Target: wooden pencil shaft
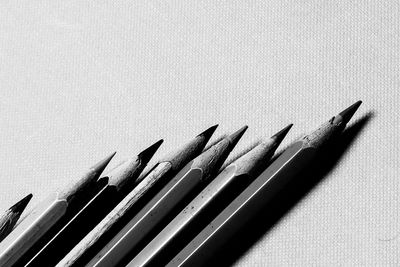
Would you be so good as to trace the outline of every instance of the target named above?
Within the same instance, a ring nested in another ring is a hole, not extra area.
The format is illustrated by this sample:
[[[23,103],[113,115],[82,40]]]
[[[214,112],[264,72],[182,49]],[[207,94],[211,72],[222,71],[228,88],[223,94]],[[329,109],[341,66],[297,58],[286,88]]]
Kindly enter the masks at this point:
[[[163,265],[186,244],[182,240],[191,240],[199,231],[203,227],[234,198],[235,194],[240,192],[249,181],[250,176],[244,175],[235,176],[236,166],[230,165],[219,175],[195,198],[152,240],[147,245],[127,266],[151,266],[155,264]]]
[[[186,167],[182,169],[180,173],[173,178],[169,184],[165,187],[138,213],[112,240],[89,262],[88,266],[114,266],[121,260],[144,239],[155,226],[170,212],[175,208],[177,204],[181,201],[201,182],[202,174],[201,169],[191,169],[192,163],[189,163]]]
[[[267,203],[291,180],[303,169],[311,163],[317,151],[333,140],[345,127],[347,123],[361,103],[361,100],[320,126],[319,128],[290,146],[253,182],[205,228],[183,249],[169,262],[167,266],[202,266],[218,249],[223,244],[236,232]]]
[[[23,254],[21,251],[18,260],[14,263],[18,266],[24,266],[56,235],[90,200],[100,190],[96,183],[91,187],[87,187],[87,189],[76,194],[73,199],[70,199],[70,201],[57,199],[55,203],[61,202],[66,203],[66,207],[62,214],[56,219],[56,217],[53,217],[52,221],[48,221],[49,227],[45,228],[46,230],[41,233],[40,237],[34,238],[35,240],[32,244]],[[51,213],[43,215],[42,220],[46,216],[52,216]],[[53,212],[58,213],[53,208]],[[37,227],[33,225],[36,223],[32,223],[33,227]],[[56,197],[59,197],[58,193]]]
[[[297,142],[286,150],[284,153],[247,188],[202,231],[167,265],[170,266],[200,266],[223,244],[226,239],[234,234],[239,229],[255,214],[259,211],[262,206],[266,203],[303,167],[305,163],[312,159],[316,150],[312,148],[302,151],[303,142]],[[291,162],[282,166],[282,162],[286,162],[290,159],[296,159],[296,162]]]
[[[172,172],[170,163],[166,162],[163,162],[156,165],[153,169],[113,210],[76,245],[56,266],[82,266],[88,263],[94,255],[106,245],[111,238],[136,214],[145,203],[161,189],[160,187],[165,184],[165,180],[169,180]]]
[[[35,244],[38,239],[46,233],[54,224],[58,220],[65,214],[68,205],[66,201],[57,199],[57,194],[52,194],[40,204],[36,208],[25,220],[21,222],[17,228],[5,239],[0,244],[0,266],[12,266],[23,254],[27,252],[29,248]]]
[[[11,266],[14,264],[18,266],[22,266],[44,246],[63,226],[67,221],[75,215],[78,210],[86,204],[94,195],[98,187],[96,187],[96,181],[99,177],[101,173],[115,154],[114,153],[96,164],[77,181],[69,185],[57,193],[52,194],[37,206],[0,245],[0,266]]]
[[[91,230],[104,218],[127,193],[132,186],[142,170],[147,163],[147,160],[143,162],[137,156],[132,159],[127,160],[118,165],[114,168],[104,177],[106,180],[100,191],[72,218],[25,266],[42,266],[45,264],[54,266],[56,264]],[[162,141],[160,141],[143,151],[145,152],[151,149],[151,155],[147,155],[146,159],[150,159],[156,149]],[[102,177],[99,181],[104,180]]]
[[[250,178],[254,175],[261,169],[267,167],[267,163],[274,153],[279,144],[287,133],[291,126],[290,125],[278,133],[282,134],[277,138],[273,137],[267,139],[259,144],[242,156],[228,166],[199,193],[165,228],[161,230],[155,238],[148,243],[148,245],[127,265],[136,267],[143,266],[147,266],[162,265],[168,262],[186,244],[183,240],[190,240],[213,218],[224,208],[251,182]]]
[[[43,265],[53,266],[59,262],[77,243],[107,215],[122,197],[117,190],[115,186],[106,185],[97,195],[56,234],[25,266],[45,266]]]
[[[141,242],[148,238],[151,232],[156,232],[156,227],[160,227],[163,221],[177,213],[195,196],[190,194],[204,182],[213,177],[213,176],[221,166],[230,152],[240,139],[247,128],[247,125],[238,131],[220,141],[220,142],[211,147],[186,165],[165,187],[162,191],[153,198],[108,244],[89,262],[88,266],[111,266],[120,265],[130,260],[134,256],[130,252],[142,246]]]
[[[198,155],[199,155],[210,138],[217,126],[213,126],[197,136],[193,139],[177,150],[169,154],[157,163],[151,171],[139,177],[137,186],[89,233],[56,265],[59,266],[84,266],[113,236],[119,230],[138,212],[137,207],[141,207],[142,203],[147,203],[147,198],[151,195],[153,198],[153,193],[157,192],[161,189],[160,185],[164,186],[169,180],[191,160]]]

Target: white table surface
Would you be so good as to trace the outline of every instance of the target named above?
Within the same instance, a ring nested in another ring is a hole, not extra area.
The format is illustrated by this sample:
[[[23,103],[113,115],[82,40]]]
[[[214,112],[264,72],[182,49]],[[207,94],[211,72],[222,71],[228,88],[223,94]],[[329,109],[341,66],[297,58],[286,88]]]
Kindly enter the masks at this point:
[[[31,191],[34,195],[33,204],[80,174],[85,169],[114,150],[119,151],[109,167],[137,153],[160,138],[166,139],[155,158],[174,148],[215,123],[221,124],[216,135],[235,130],[246,123],[250,128],[232,154],[237,154],[259,137],[271,135],[289,123],[295,123],[283,146],[301,134],[311,130],[357,100],[365,101],[353,119],[369,118],[333,168],[269,229],[261,234],[234,263],[238,266],[335,265],[377,265],[400,266],[399,112],[400,62],[400,7],[398,1],[97,1],[53,1],[1,1],[0,6],[0,210],[4,210]]]

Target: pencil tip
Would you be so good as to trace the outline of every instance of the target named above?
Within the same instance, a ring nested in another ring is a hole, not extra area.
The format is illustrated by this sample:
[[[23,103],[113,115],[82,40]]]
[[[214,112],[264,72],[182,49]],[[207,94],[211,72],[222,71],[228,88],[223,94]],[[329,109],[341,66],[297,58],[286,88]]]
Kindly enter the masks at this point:
[[[14,213],[22,213],[30,201],[33,196],[32,194],[29,194],[15,204],[10,208]]]
[[[108,164],[115,155],[116,153],[115,151],[108,156],[94,165],[91,169],[95,171],[97,173],[102,173]]]
[[[142,162],[146,163],[149,162],[158,149],[160,147],[164,140],[162,139],[160,139],[160,140],[150,146],[138,154],[138,156]]]
[[[244,126],[229,136],[229,138],[231,141],[231,145],[235,146],[240,139],[243,135],[247,129],[249,127],[246,125]]]
[[[293,124],[290,124],[272,136],[272,138],[276,138],[275,139],[278,144],[280,144],[287,134],[291,128],[292,128]]]
[[[218,124],[215,125],[210,127],[198,135],[198,136],[202,136],[207,140],[209,140],[215,131],[218,126]]]
[[[345,123],[346,124],[352,117],[359,107],[361,105],[362,101],[360,101],[362,100],[358,101],[353,104],[338,114],[338,115],[342,117],[343,123]]]

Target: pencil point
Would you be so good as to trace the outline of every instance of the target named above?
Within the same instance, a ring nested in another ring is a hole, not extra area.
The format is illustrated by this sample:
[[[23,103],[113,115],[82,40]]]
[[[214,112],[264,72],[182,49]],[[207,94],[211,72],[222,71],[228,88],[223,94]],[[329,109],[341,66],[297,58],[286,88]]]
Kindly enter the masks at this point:
[[[114,156],[117,153],[115,152],[114,152],[108,156],[94,165],[91,169],[95,172],[99,174],[101,174],[104,170],[108,164]]]
[[[33,196],[32,194],[29,194],[26,196],[18,202],[11,207],[12,212],[17,213],[22,213],[30,201]]]
[[[276,138],[275,139],[278,144],[280,144],[287,134],[293,125],[294,124],[290,124],[272,136],[272,138]]]
[[[215,125],[210,127],[198,135],[198,136],[202,136],[208,141],[211,137],[215,131],[218,126],[218,124]]]
[[[244,126],[232,134],[228,137],[231,141],[230,141],[232,146],[235,146],[240,139],[243,135],[246,130],[247,130],[248,126],[246,126],[248,125]]]
[[[342,117],[343,123],[345,123],[346,124],[352,117],[361,104],[363,102],[361,101],[362,100],[358,101],[341,112],[338,115]]]
[[[158,149],[160,147],[164,140],[162,139],[161,139],[144,150],[138,154],[138,156],[142,162],[146,163],[149,162]]]

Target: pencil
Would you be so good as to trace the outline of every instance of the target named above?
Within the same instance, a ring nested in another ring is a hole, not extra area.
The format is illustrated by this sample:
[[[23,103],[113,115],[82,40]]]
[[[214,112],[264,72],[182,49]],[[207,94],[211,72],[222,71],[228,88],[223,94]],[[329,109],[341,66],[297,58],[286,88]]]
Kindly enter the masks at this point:
[[[195,188],[213,177],[222,165],[229,154],[246,130],[247,125],[231,135],[223,139],[190,162],[160,191],[131,221],[91,260],[87,266],[110,266],[121,265],[126,258],[132,255],[131,251],[137,247],[150,233],[154,228],[159,226],[160,222],[168,216],[172,216],[173,209],[179,209],[179,205],[184,207],[185,200]]]
[[[81,179],[56,193],[52,194],[38,205],[34,209],[15,229],[11,234],[6,237],[0,245],[0,266],[11,266],[24,256],[27,251],[35,246],[39,241],[45,235],[50,231],[52,227],[58,226],[57,222],[68,216],[72,217],[77,208],[83,206],[88,200],[87,198],[93,194],[96,181],[115,153],[112,154],[92,167]]]
[[[208,225],[183,249],[169,262],[167,266],[203,266],[218,249],[222,245],[231,237],[252,217],[260,211],[262,207],[275,195],[307,165],[312,163],[317,151],[324,145],[342,131],[361,103],[361,100],[334,117],[310,134],[304,137],[290,146],[258,177],[229,205]]]
[[[9,208],[0,218],[0,242],[11,232],[28,204],[32,197],[32,194],[30,194],[25,197]]]
[[[181,169],[190,161],[198,155],[199,155],[211,137],[218,125],[216,125],[209,128],[181,147],[164,157],[156,163],[150,171],[142,175],[138,178],[139,182],[135,188],[92,230],[56,265],[59,266],[83,266],[89,262],[94,255],[103,248],[116,232],[122,228],[145,204],[152,197]]]
[[[26,264],[26,266],[45,266],[43,265],[54,266],[91,230],[113,209],[124,196],[132,190],[136,180],[144,168],[162,143],[163,139],[155,143],[131,159],[125,161],[118,165],[107,174],[99,179],[108,179],[108,182],[102,188],[75,216]]]
[[[168,260],[169,255],[173,256],[182,246],[182,241],[192,238],[198,233],[197,229],[212,219],[210,210],[214,209],[212,213],[220,211],[225,206],[221,201],[227,204],[231,201],[234,196],[233,191],[240,191],[256,175],[261,171],[266,168],[266,165],[273,155],[275,151],[290,129],[292,125],[289,125],[270,138],[267,138],[251,150],[229,165],[194,199],[127,265],[136,267],[162,265]],[[198,223],[201,219],[202,225]],[[218,206],[217,210],[215,206]]]

